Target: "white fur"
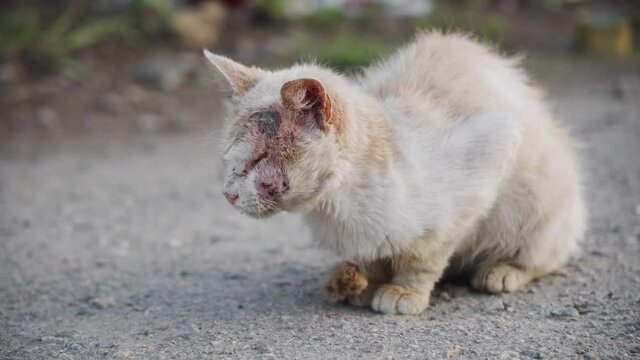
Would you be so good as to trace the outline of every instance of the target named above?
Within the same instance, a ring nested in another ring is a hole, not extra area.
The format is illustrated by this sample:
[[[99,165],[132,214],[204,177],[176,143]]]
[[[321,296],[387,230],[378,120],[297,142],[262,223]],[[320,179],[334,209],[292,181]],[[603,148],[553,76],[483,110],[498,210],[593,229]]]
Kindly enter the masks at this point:
[[[235,96],[230,102],[230,129],[242,123],[247,114],[274,105],[282,106],[279,90],[286,81],[301,78],[316,78],[324,87],[343,126],[326,134],[310,131],[305,135],[299,160],[287,168],[291,181],[291,190],[278,207],[288,211],[305,211],[316,239],[345,258],[363,264],[386,258],[393,259],[397,266],[408,256],[422,260],[412,262],[412,268],[438,263],[428,281],[435,282],[448,262],[452,271],[476,269],[478,282],[491,291],[508,291],[561,266],[576,249],[585,227],[585,214],[578,168],[571,139],[554,121],[540,95],[517,65],[517,61],[497,56],[485,47],[463,36],[433,33],[422,35],[389,59],[364,71],[357,81],[352,81],[316,65],[299,65],[275,72],[260,71],[252,88]],[[405,296],[401,306],[402,291],[395,288],[373,298],[374,309],[386,312],[416,313],[427,304]],[[237,206],[243,211],[256,207],[256,193],[251,181],[239,180],[230,185],[246,201]],[[235,134],[230,130],[227,159],[232,164],[245,162],[248,138],[230,146]],[[430,293],[430,287],[407,284],[407,270],[397,271],[391,282]]]

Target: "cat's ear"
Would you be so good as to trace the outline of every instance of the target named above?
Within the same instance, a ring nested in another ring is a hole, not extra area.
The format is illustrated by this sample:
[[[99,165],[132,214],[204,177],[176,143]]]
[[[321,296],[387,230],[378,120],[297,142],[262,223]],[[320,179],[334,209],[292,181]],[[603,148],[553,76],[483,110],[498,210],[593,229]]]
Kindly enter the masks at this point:
[[[332,120],[332,104],[330,99],[321,83],[317,80],[308,78],[303,78],[286,82],[281,89],[281,96],[283,104],[286,108],[303,113],[308,118],[313,120],[315,125],[323,131],[327,130],[327,124]]]
[[[254,67],[248,67],[234,61],[226,57],[214,54],[203,48],[203,53],[206,58],[213,66],[217,80],[226,85],[231,92],[235,95],[240,95],[248,91],[256,84],[263,74],[263,71]]]

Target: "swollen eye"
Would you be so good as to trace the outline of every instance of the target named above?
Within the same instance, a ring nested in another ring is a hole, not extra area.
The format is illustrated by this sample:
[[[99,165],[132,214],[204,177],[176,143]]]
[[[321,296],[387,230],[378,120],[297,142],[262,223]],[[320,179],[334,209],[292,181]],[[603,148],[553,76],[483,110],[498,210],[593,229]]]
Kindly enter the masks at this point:
[[[277,133],[281,120],[280,113],[273,111],[264,111],[266,112],[261,112],[255,115],[257,117],[257,121],[260,132],[264,134],[268,137],[276,137]]]

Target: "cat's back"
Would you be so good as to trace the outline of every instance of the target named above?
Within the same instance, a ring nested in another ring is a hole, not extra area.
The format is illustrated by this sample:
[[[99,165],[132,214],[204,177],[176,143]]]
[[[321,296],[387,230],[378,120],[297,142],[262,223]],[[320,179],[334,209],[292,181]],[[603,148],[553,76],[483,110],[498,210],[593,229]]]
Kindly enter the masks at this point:
[[[529,86],[526,76],[518,69],[516,60],[498,56],[486,46],[460,34],[444,34],[437,32],[419,34],[414,41],[397,52],[392,57],[365,70],[359,81],[369,93],[382,100],[400,102],[418,109],[437,105],[443,111],[455,117],[464,117],[486,111],[512,112],[535,103],[539,100],[539,93]]]

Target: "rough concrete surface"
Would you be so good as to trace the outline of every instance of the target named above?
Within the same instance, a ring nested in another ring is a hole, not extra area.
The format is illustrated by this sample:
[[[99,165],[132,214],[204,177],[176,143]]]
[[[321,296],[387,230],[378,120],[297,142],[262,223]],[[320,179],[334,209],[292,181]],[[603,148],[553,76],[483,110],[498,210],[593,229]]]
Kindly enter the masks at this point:
[[[53,150],[40,149],[37,156],[21,156],[8,150],[0,156],[0,359],[207,359],[211,358],[416,359],[598,359],[640,359],[640,73],[609,66],[606,71],[595,71],[588,65],[541,63],[532,69],[550,91],[550,104],[581,142],[591,220],[581,258],[566,269],[527,286],[523,291],[500,297],[475,293],[462,284],[443,284],[434,292],[429,310],[418,317],[380,315],[364,309],[330,304],[321,287],[326,268],[339,259],[315,246],[300,216],[285,214],[263,221],[251,220],[234,211],[221,196],[222,174],[215,140],[221,113],[218,105],[194,107],[183,98],[176,102],[188,116],[199,116],[212,124],[213,136],[204,131],[113,136],[88,135],[72,137]]]

